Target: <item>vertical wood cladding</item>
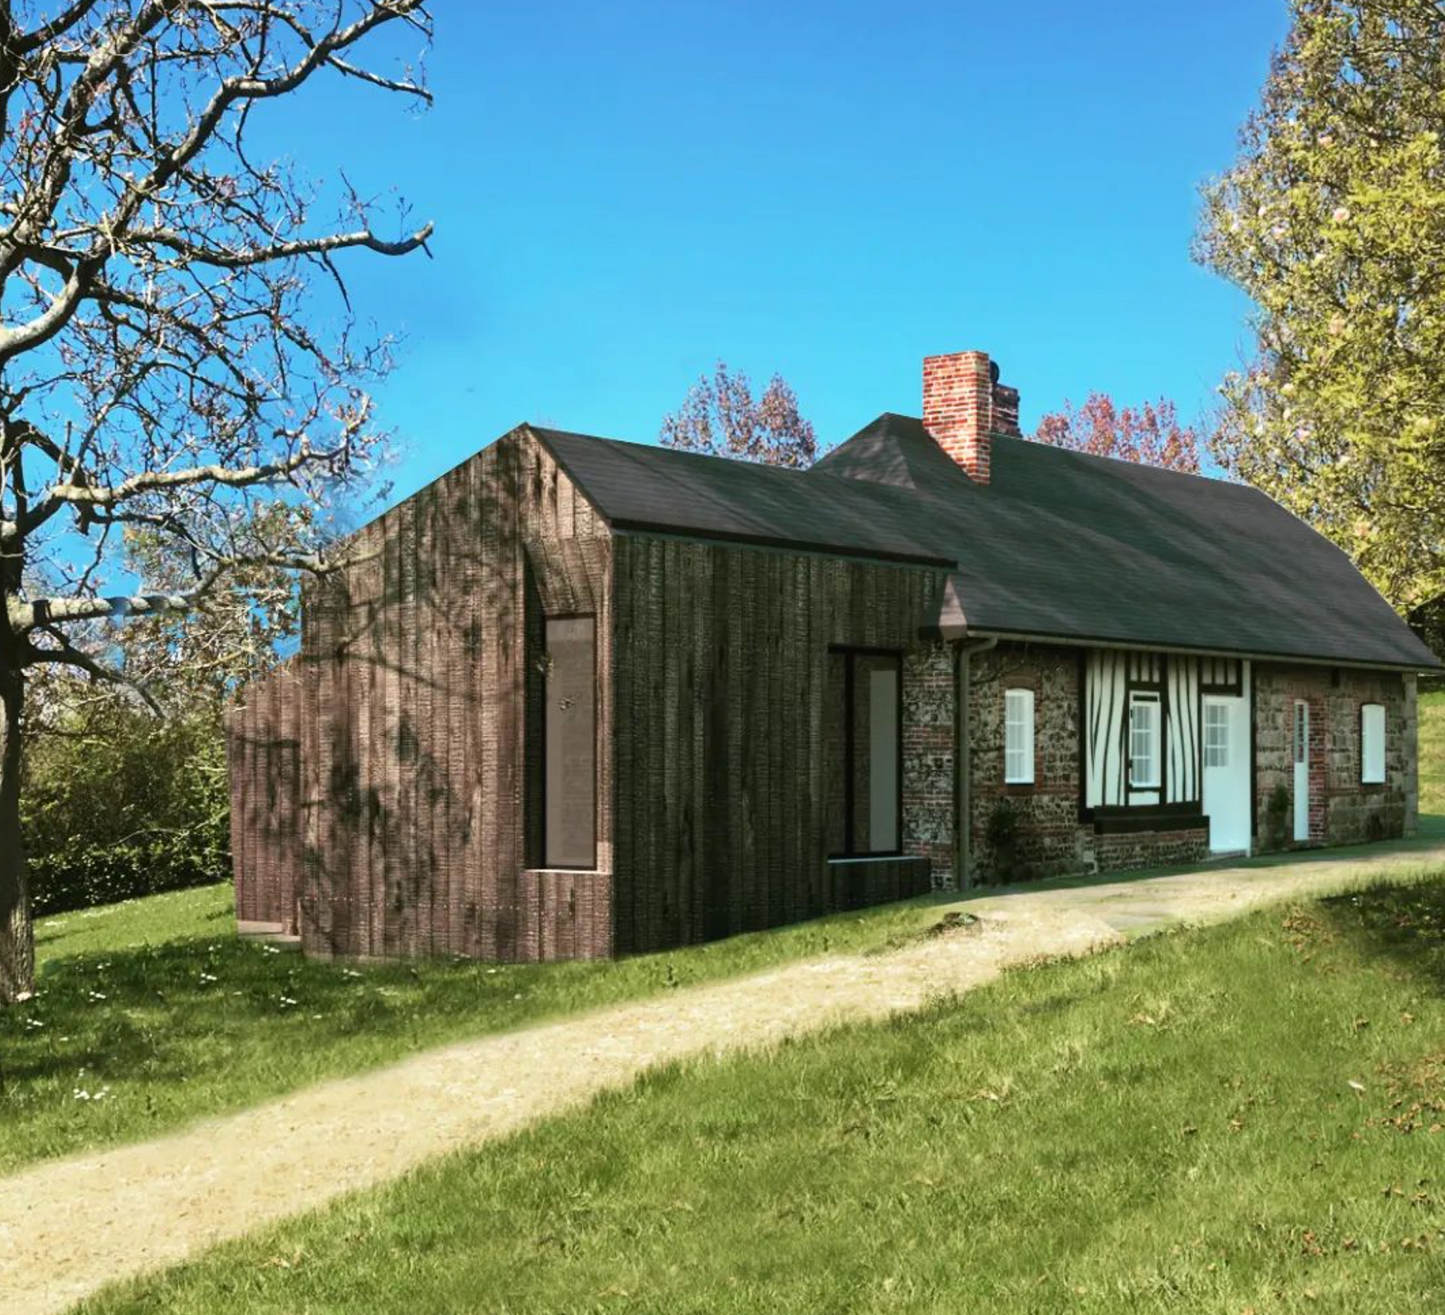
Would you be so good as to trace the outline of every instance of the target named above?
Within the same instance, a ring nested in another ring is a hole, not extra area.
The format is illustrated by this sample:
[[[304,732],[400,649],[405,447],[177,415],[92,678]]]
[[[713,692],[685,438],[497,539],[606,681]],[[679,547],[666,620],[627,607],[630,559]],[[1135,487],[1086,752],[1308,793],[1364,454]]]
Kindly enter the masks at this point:
[[[525,726],[546,693],[531,677],[538,654],[527,642],[546,610],[594,613],[598,629],[599,795],[610,788],[611,665],[608,532],[540,443],[518,430],[359,531],[348,545],[351,565],[306,589],[302,647],[292,675],[245,690],[232,717],[232,794],[237,807],[237,882],[242,910],[292,883],[304,947],[313,953],[389,957],[453,954],[508,960],[602,956],[612,952],[610,810],[598,810],[598,873],[549,873],[535,864],[536,798],[525,758]],[[295,845],[273,844],[269,836],[281,823],[258,790],[289,737],[296,744],[299,784]]]
[[[868,865],[826,862],[839,847],[843,822],[832,780],[842,693],[833,645],[909,650],[943,580],[939,571],[649,536],[626,536],[615,539],[615,902],[619,953],[651,950],[794,921],[858,903]],[[929,887],[928,862],[916,857],[889,873],[888,887],[907,895]]]
[[[228,711],[225,726],[229,771],[231,841],[238,921],[278,924],[285,934],[297,933],[296,878],[301,862],[305,802],[302,783],[299,726],[301,681],[297,662],[293,660],[248,687],[242,699]]]

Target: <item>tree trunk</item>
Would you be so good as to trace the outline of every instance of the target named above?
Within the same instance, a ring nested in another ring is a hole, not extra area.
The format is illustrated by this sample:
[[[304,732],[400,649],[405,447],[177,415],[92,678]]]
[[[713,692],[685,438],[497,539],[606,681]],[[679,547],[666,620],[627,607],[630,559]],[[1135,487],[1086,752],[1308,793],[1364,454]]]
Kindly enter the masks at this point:
[[[34,949],[27,878],[20,822],[21,715],[23,698],[23,679],[17,665],[10,662],[5,651],[4,637],[0,635],[0,1007],[25,997],[33,989]]]

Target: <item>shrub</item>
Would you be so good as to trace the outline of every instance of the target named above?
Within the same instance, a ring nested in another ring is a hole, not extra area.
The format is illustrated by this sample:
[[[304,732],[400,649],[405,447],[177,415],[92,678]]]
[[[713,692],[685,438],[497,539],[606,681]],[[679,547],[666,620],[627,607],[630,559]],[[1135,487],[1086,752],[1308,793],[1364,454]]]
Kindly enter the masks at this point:
[[[986,821],[985,838],[991,855],[991,877],[995,882],[1004,883],[1014,879],[1019,873],[1017,853],[1021,819],[1018,810],[1009,798],[1000,798],[995,803]]]
[[[1266,846],[1271,849],[1282,849],[1286,842],[1286,821],[1292,805],[1291,795],[1282,783],[1276,785],[1269,796],[1266,806]]]
[[[223,734],[215,707],[162,720],[117,698],[60,720],[29,746],[22,802],[22,823],[36,912],[49,913],[225,879],[229,871],[228,797]]]

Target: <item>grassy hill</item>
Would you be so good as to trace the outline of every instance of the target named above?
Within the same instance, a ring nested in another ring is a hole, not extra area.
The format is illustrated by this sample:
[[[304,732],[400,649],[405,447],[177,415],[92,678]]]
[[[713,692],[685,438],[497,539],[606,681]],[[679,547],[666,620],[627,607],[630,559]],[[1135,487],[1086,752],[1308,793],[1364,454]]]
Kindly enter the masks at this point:
[[[1158,936],[1126,950],[1017,972],[959,1001],[884,1027],[850,1028],[765,1055],[659,1073],[580,1112],[221,1249],[165,1277],[107,1294],[83,1308],[92,1314],[341,1311],[627,1312],[631,1315],[821,1315],[825,1312],[1000,1313],[1420,1312],[1445,1308],[1445,878],[1260,914],[1227,926]]]
[[[1422,814],[1445,815],[1445,690],[1424,694],[1420,699],[1420,809]]]

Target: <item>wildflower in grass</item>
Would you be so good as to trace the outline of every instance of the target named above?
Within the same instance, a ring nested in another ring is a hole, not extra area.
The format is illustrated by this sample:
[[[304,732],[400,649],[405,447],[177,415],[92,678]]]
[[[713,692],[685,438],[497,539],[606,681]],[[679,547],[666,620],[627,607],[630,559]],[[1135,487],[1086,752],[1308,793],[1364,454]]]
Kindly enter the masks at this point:
[[[217,976],[208,972],[202,971],[199,976],[200,982],[204,984],[217,982],[219,980]]]

